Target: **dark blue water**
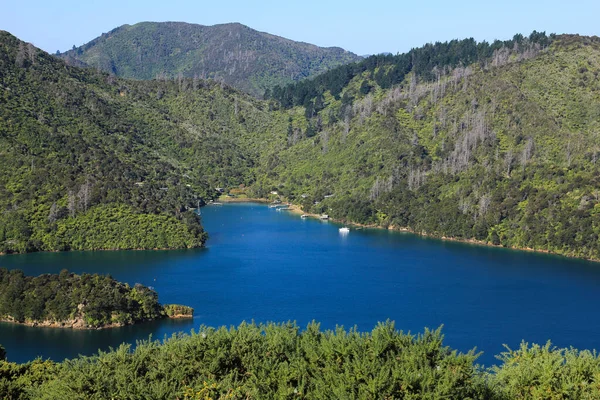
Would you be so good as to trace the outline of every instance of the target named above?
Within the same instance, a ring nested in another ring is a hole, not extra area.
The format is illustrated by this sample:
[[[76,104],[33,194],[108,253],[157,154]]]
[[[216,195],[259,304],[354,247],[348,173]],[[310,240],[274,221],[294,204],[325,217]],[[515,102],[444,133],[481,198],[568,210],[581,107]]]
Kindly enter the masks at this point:
[[[479,362],[492,364],[505,343],[514,348],[523,340],[544,344],[549,338],[557,347],[573,346],[583,349],[600,348],[600,321],[597,310],[600,299],[600,264],[545,255],[427,239],[408,234],[378,230],[352,230],[346,237],[339,234],[337,225],[313,220],[303,220],[298,216],[256,204],[237,204],[203,208],[204,225],[211,234],[207,249],[182,251],[46,253],[1,257],[0,266],[23,269],[27,274],[56,273],[65,267],[74,272],[109,273],[118,280],[156,287],[162,303],[180,303],[192,306],[196,311],[193,321],[163,321],[104,331],[80,331],[33,328],[0,323],[0,343],[7,349],[9,360],[23,362],[38,356],[60,360],[146,338],[151,334],[155,339],[201,326],[236,325],[243,321],[296,321],[302,327],[312,320],[320,321],[325,328],[357,326],[361,330],[371,330],[378,321],[395,320],[398,329],[419,333],[426,327],[435,328],[443,324],[447,345],[465,351],[475,347],[485,352]]]

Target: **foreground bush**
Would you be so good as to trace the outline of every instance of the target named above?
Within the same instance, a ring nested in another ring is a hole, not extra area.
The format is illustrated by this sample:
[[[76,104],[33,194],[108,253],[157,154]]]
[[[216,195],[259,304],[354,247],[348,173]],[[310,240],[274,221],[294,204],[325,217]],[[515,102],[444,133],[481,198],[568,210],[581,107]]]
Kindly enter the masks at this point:
[[[0,361],[0,398],[64,399],[140,399],[396,399],[600,399],[600,361],[595,353],[524,344],[516,351],[509,350],[498,357],[502,364],[485,371],[474,363],[479,356],[472,351],[465,354],[454,351],[443,345],[443,336],[440,329],[415,336],[397,331],[391,321],[377,325],[371,333],[360,333],[354,330],[321,331],[318,323],[311,323],[302,331],[293,323],[258,325],[244,323],[238,327],[216,329],[203,327],[189,335],[175,335],[161,343],[157,341],[141,341],[133,351],[129,344],[91,357],[82,357],[60,363],[35,361],[22,365]]]

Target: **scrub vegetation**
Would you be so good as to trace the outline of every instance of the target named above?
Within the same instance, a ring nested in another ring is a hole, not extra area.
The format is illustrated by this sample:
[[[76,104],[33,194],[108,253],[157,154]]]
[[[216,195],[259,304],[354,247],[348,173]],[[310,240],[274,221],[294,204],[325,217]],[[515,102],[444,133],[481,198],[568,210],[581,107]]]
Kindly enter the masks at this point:
[[[338,328],[333,331],[322,331],[318,323],[313,322],[303,330],[293,323],[257,325],[245,323],[237,327],[215,329],[203,327],[189,335],[176,335],[163,341],[140,341],[134,349],[127,345],[89,357],[82,357],[58,363],[39,359],[25,364],[17,364],[0,361],[0,397],[12,399],[96,399],[113,398],[128,399],[149,398],[172,399],[227,399],[302,398],[313,399],[336,398],[369,399],[381,398],[410,399],[592,399],[600,397],[600,360],[596,354],[586,351],[555,349],[549,344],[543,346],[523,344],[517,350],[508,350],[499,357],[500,365],[487,369],[477,366],[477,352],[461,353],[444,346],[441,329],[414,335],[398,332],[392,322],[381,323],[368,333]]]

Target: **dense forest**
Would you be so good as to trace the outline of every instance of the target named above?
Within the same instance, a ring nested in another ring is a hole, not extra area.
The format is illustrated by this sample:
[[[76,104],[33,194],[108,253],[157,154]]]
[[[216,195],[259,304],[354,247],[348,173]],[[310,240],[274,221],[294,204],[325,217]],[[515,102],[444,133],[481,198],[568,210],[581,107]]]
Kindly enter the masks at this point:
[[[405,53],[395,55],[387,54],[373,55],[359,62],[346,64],[330,70],[314,78],[295,83],[291,83],[284,87],[276,86],[265,93],[265,98],[274,98],[284,107],[303,106],[314,112],[319,112],[323,105],[323,95],[327,92],[339,100],[344,89],[354,78],[365,74],[381,88],[386,89],[403,82],[406,76],[412,72],[419,81],[432,81],[439,80],[441,76],[458,67],[467,67],[476,63],[483,65],[500,63],[515,53],[522,57],[546,48],[556,36],[534,31],[528,37],[518,34],[506,41],[497,40],[490,44],[485,41],[477,43],[473,38],[443,42],[430,43]],[[375,87],[367,79],[361,81],[360,92],[365,96]]]
[[[265,197],[274,190],[313,213],[326,213],[341,220],[513,247],[526,248],[600,260],[600,169],[598,165],[600,122],[600,38],[536,33],[490,44],[467,40],[432,44],[395,56],[375,56],[300,83],[273,89],[262,102],[218,82],[189,78],[128,81],[101,72],[72,66],[0,31],[0,251],[198,247],[207,239],[193,207],[218,195],[216,187],[241,189],[251,197]],[[392,323],[384,323],[369,333],[342,330],[322,332],[316,323],[301,331],[296,325],[245,325],[227,330],[203,328],[189,336],[178,335],[162,343],[146,342],[60,363],[38,360],[20,365],[0,360],[0,397],[11,398],[407,398],[535,399],[599,397],[600,358],[594,353],[527,344],[499,355],[500,364],[488,370],[477,367],[475,351],[463,354],[445,347],[440,330],[413,336],[396,331]],[[27,278],[17,271],[0,270],[0,315],[17,321],[82,317],[90,326],[133,321],[157,314],[189,314],[181,305],[157,310],[155,293],[146,288],[129,288],[103,276],[62,274]],[[0,345],[0,359],[7,357]]]
[[[514,40],[485,46],[487,58],[474,58],[480,45],[467,41],[430,45],[412,51],[415,61],[423,57],[443,64],[427,64],[422,72],[414,65],[409,73],[399,75],[400,82],[387,89],[377,77],[388,64],[347,75],[340,93],[324,84],[326,74],[314,80],[288,87],[290,93],[300,93],[288,107],[308,99],[308,104],[289,108],[288,140],[273,147],[261,167],[255,187],[267,192],[275,190],[315,213],[326,213],[341,220],[386,227],[406,228],[415,232],[520,248],[526,248],[600,260],[600,244],[598,138],[600,128],[600,38],[571,35],[556,36],[534,33],[528,39],[517,35]],[[465,46],[465,57],[448,58],[461,43]],[[315,99],[312,94],[303,95],[309,87],[317,87]],[[435,77],[424,73],[432,66],[435,73]],[[402,60],[405,56],[394,56],[389,60]]]
[[[127,325],[166,317],[190,316],[194,311],[189,307],[177,305],[162,306],[158,301],[158,294],[149,288],[139,284],[131,287],[127,284],[121,283],[108,276],[86,274],[76,275],[64,270],[57,274],[46,274],[35,277],[25,276],[21,270],[7,270],[0,267],[0,320],[36,325],[40,324],[57,327],[92,328]]]
[[[148,81],[125,81],[97,71],[72,67],[5,32],[0,32],[0,207],[0,253],[35,251],[155,248],[188,248],[201,246],[207,238],[198,216],[191,210],[217,194],[215,187],[250,184],[254,181],[252,172],[261,144],[278,119],[269,117],[267,107],[253,98],[214,82],[195,79]]]
[[[180,77],[211,79],[223,82],[260,98],[268,87],[294,82],[318,74],[336,66],[359,60],[359,56],[339,48],[324,48],[309,44],[290,40],[266,33],[257,31],[238,23],[209,26],[179,22],[144,22],[120,26],[79,47],[75,48],[59,55],[73,65],[87,65],[124,78],[135,79],[175,78]]]
[[[241,188],[251,197],[265,197],[274,189],[309,212],[326,213],[341,220],[512,247],[527,248],[599,260],[598,133],[600,129],[600,43],[598,38],[533,32],[530,36],[515,35],[512,40],[477,43],[471,39],[431,44],[394,56],[374,56],[293,85],[274,89],[268,101],[259,101],[221,83],[199,79],[127,81],[100,72],[73,67],[7,34],[2,33],[0,152],[0,252],[20,252],[40,250],[158,248],[198,247],[207,238],[192,208],[218,195],[214,187]]]
[[[600,358],[592,352],[553,348],[550,343],[543,346],[523,344],[517,349],[508,349],[499,356],[499,365],[486,369],[476,365],[478,354],[474,351],[460,353],[445,346],[440,329],[415,335],[398,332],[392,322],[381,323],[368,334],[341,328],[323,332],[318,323],[312,322],[302,331],[293,323],[260,325],[243,324],[238,327],[216,329],[203,327],[189,335],[175,335],[161,343],[157,341],[141,341],[133,351],[130,344],[89,357],[82,357],[58,363],[39,359],[25,364],[16,364],[0,360],[0,397],[11,399],[101,399],[108,398],[131,399],[147,398],[160,399],[262,399],[266,398],[347,399],[487,399],[492,400],[525,399],[594,399],[599,397]]]

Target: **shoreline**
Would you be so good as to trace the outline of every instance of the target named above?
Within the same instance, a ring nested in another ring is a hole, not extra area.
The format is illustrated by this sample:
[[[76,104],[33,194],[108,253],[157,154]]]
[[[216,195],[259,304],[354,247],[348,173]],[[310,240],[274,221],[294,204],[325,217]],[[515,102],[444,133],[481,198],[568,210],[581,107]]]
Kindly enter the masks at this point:
[[[5,318],[0,319],[0,323],[6,323],[36,328],[67,329],[82,331],[90,331],[110,329],[139,325],[144,323],[169,319],[193,319],[193,315],[188,315],[179,314],[171,316],[165,315],[165,317],[139,321],[130,324],[120,323],[115,323],[94,327],[84,325],[83,321],[78,319],[59,322],[53,321],[39,321],[29,322],[31,321],[20,322]]]
[[[328,220],[333,222],[362,228],[363,229],[377,229],[408,233],[423,237],[447,241],[490,247],[553,255],[578,260],[600,263],[600,259],[592,258],[587,258],[554,252],[549,250],[523,247],[495,245],[488,242],[475,239],[464,239],[415,231],[407,227],[397,227],[393,225],[386,227],[374,224],[363,224],[335,219],[330,217]],[[39,251],[34,253],[54,253],[77,252],[92,252],[97,251],[101,252],[118,251],[162,251],[199,249],[206,248],[205,243],[201,246],[195,247],[167,248],[160,248],[106,249],[70,250],[61,251],[57,250],[51,251]],[[217,202],[222,203],[250,203],[269,204],[273,201],[263,198],[237,198],[224,197],[218,199]],[[299,205],[288,203],[288,211],[295,214],[306,215],[311,218],[319,219],[320,215],[303,211]],[[6,253],[0,252],[0,257],[5,256],[31,254],[33,253]],[[209,206],[208,202],[204,207]]]
[[[522,247],[495,245],[488,242],[475,239],[464,239],[432,234],[421,232],[417,232],[407,227],[397,227],[393,225],[386,227],[374,224],[363,224],[339,220],[332,218],[327,219],[333,222],[362,228],[363,229],[377,229],[414,234],[421,237],[453,242],[496,248],[513,250],[553,255],[572,259],[599,263],[600,259],[578,257],[554,252],[547,250]],[[320,215],[312,213],[304,212],[299,205],[289,204],[289,211],[295,214],[304,214],[311,218],[319,219]],[[262,203],[266,202],[269,203],[271,202],[263,199]]]
[[[222,196],[216,200],[218,201],[216,202],[225,203],[256,203],[267,204],[271,203],[271,200],[262,198],[252,198],[244,197],[246,198],[234,197]],[[212,203],[207,203],[206,206],[208,206]]]
[[[47,250],[30,252],[20,253],[8,253],[0,252],[0,256],[7,256],[31,254],[40,253],[63,253],[86,252],[86,253],[93,252],[102,252],[125,251],[163,251],[186,250],[203,249],[207,247],[204,243],[202,246],[190,247],[184,247],[162,248],[104,248],[98,249],[76,250]]]

